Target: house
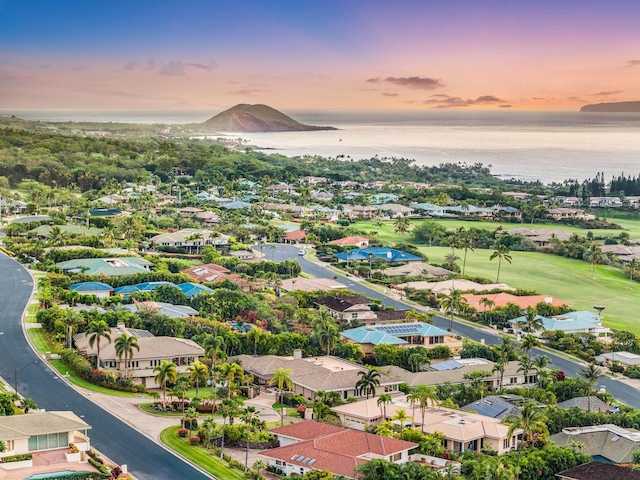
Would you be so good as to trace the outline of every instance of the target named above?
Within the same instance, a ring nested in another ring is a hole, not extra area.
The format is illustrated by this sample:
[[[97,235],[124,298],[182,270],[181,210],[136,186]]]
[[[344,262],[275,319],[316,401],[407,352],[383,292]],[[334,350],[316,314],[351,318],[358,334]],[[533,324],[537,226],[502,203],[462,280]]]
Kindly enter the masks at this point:
[[[178,212],[182,218],[188,218],[204,211],[204,210],[201,209],[196,207],[183,207],[185,208],[178,209]]]
[[[386,344],[409,348],[419,346],[430,349],[440,346],[446,346],[455,352],[462,349],[462,340],[456,335],[429,324],[419,322],[385,325],[369,325],[343,331],[341,335],[348,342],[361,344],[364,352],[369,355],[373,354],[375,346]]]
[[[102,229],[91,227],[87,227],[84,225],[42,225],[27,232],[27,237],[31,238],[35,237],[43,239],[48,238],[53,228],[57,228],[64,234],[71,237],[82,236],[100,236],[102,233]]]
[[[365,237],[357,236],[350,236],[346,237],[335,240],[327,242],[332,245],[345,246],[355,246],[359,248],[367,248],[369,245],[369,239]]]
[[[556,477],[560,480],[602,480],[606,479],[627,480],[640,480],[640,472],[630,468],[602,462],[598,461],[592,461],[564,471],[556,474]]]
[[[124,333],[136,337],[140,350],[134,350],[133,359],[128,360],[126,367],[133,381],[140,383],[147,388],[159,388],[160,386],[155,382],[153,368],[160,365],[163,360],[174,363],[179,374],[187,373],[187,367],[204,355],[204,349],[192,340],[188,339],[162,336],[157,337],[146,330],[128,328],[122,323],[118,323],[118,325],[110,330],[111,343],[103,342],[100,349],[100,367],[123,370],[125,366],[124,359],[115,352],[115,339]],[[89,343],[89,337],[83,333],[75,334],[73,339],[78,350],[85,352],[87,356],[97,356],[97,342],[92,347]]]
[[[206,264],[189,268],[181,271],[183,273],[200,282],[214,282],[220,277],[230,272],[227,268],[214,264]]]
[[[102,203],[110,206],[115,205],[122,202],[127,200],[127,197],[122,196],[115,194],[111,194],[99,198],[94,202],[97,202]]]
[[[631,366],[635,366],[640,365],[640,355],[634,353],[623,351],[615,352],[604,353],[595,357],[595,361],[600,364],[611,366],[614,362],[625,368],[625,369]]]
[[[302,277],[296,277],[294,278],[282,280],[281,290],[288,292],[296,290],[306,291],[308,292],[321,290],[324,291],[329,291],[347,288],[345,285],[332,279],[324,278],[314,278],[310,279]]]
[[[495,363],[481,358],[473,358],[471,359],[459,359],[434,362],[429,366],[418,372],[410,372],[398,366],[382,366],[382,370],[391,376],[413,387],[421,384],[434,385],[442,385],[446,383],[470,385],[472,381],[464,376],[477,371],[482,371],[488,374],[484,381],[489,389],[494,391],[500,388],[501,374],[493,371]],[[519,362],[511,361],[506,363],[502,379],[504,386],[516,386],[536,383],[537,378],[535,371],[528,372],[527,376],[521,371]]]
[[[416,290],[428,290],[436,294],[440,294],[449,295],[452,290],[467,291],[482,291],[498,289],[503,290],[516,290],[504,283],[482,284],[469,280],[463,279],[456,279],[437,282],[417,281],[407,282],[400,284],[392,285],[392,287],[400,290],[404,290],[408,288]]]
[[[440,267],[433,266],[427,263],[421,262],[413,262],[395,267],[391,267],[384,270],[385,275],[388,277],[408,277],[423,276],[426,278],[432,278],[439,279],[446,278],[452,275],[458,275],[454,272]]]
[[[253,252],[246,250],[235,250],[237,251],[233,251],[229,252],[229,255],[245,261],[258,261],[259,259],[255,256]]]
[[[582,219],[586,220],[593,219],[596,217],[593,215],[586,215],[584,211],[580,209],[568,208],[561,208],[548,209],[545,216],[551,218],[555,220],[570,219]]]
[[[175,305],[163,302],[143,301],[139,302],[135,302],[132,304],[128,304],[122,305],[122,308],[131,312],[135,313],[146,308],[157,311],[158,313],[174,319],[181,318],[190,318],[198,315],[200,313],[191,307],[184,305]]]
[[[342,261],[362,261],[380,259],[388,263],[413,262],[422,262],[424,258],[399,250],[386,247],[371,247],[365,248],[354,249],[349,252],[342,252],[334,254],[334,257]]]
[[[575,397],[556,404],[556,408],[569,409],[576,407],[583,411],[600,412],[604,412],[609,413],[615,410],[619,411],[619,407],[610,405],[595,396],[589,397],[585,396]]]
[[[374,194],[369,197],[372,205],[391,205],[391,202],[398,200],[399,196],[394,194],[388,193],[377,193],[379,194]]]
[[[195,249],[198,250],[205,246],[212,246],[219,247],[228,245],[230,237],[207,229],[201,229],[187,228],[179,231],[164,233],[153,236],[150,240],[151,244],[156,246],[176,248],[183,248],[191,250]]]
[[[506,231],[507,234],[512,235],[518,235],[526,237],[535,243],[537,247],[543,248],[551,245],[553,241],[566,241],[570,239],[573,234],[572,232],[564,230],[543,229],[514,228]]]
[[[445,207],[428,203],[420,203],[418,204],[412,204],[411,207],[414,211],[418,210],[421,215],[426,216],[432,216],[441,217],[452,216],[446,212]]]
[[[189,282],[176,285],[178,289],[179,289],[188,297],[186,298],[191,298],[200,294],[205,293],[210,293],[214,291],[212,289],[204,285],[198,284],[192,282]]]
[[[132,275],[142,273],[148,273],[153,263],[141,258],[133,257],[120,257],[116,258],[88,258],[69,260],[55,264],[66,273],[83,273],[89,275],[119,276]]]
[[[357,478],[356,468],[370,460],[380,459],[396,463],[404,463],[410,460],[409,451],[417,447],[416,443],[335,426],[327,425],[313,421],[307,421],[277,428],[271,431],[281,442],[280,447],[259,453],[266,458],[269,466],[275,467],[288,476],[302,475],[313,470],[325,470],[349,478]]]
[[[601,333],[609,333],[612,331],[607,327],[603,326],[601,321],[602,317],[593,312],[587,311],[577,311],[555,316],[550,318],[537,315],[536,319],[542,320],[543,328],[532,333],[539,336],[544,330],[555,331],[562,331],[566,333],[589,333],[597,335]],[[526,324],[526,317],[522,316],[508,321],[516,333],[522,331],[521,325]]]
[[[518,306],[522,309],[534,307],[541,303],[545,303],[557,307],[569,305],[568,303],[562,300],[547,296],[541,295],[518,296],[504,292],[494,294],[465,294],[461,295],[467,300],[467,305],[474,308],[479,311],[491,310],[497,307],[503,307],[509,304],[513,304]],[[491,306],[487,307],[484,302],[484,299],[494,303]]]
[[[636,429],[619,427],[613,424],[604,424],[579,427],[569,427],[556,434],[550,435],[549,440],[563,447],[570,447],[576,443],[584,445],[580,452],[590,456],[599,456],[612,463],[631,463],[633,459],[633,451],[640,449],[640,433]],[[618,477],[600,477],[603,479],[616,478]]]
[[[482,415],[434,406],[427,406],[424,411],[424,418],[418,406],[414,405],[403,395],[393,395],[391,403],[386,405],[378,405],[377,399],[371,398],[330,408],[338,416],[344,425],[355,430],[363,431],[366,426],[374,427],[384,421],[391,420],[399,410],[404,410],[413,420],[409,422],[415,427],[430,433],[441,432],[444,437],[443,444],[445,448],[457,453],[468,451],[479,452],[485,447],[489,447],[499,454],[503,454],[517,447],[518,436],[522,434],[522,430],[517,430],[509,436],[509,426],[504,424],[498,419]]]
[[[349,205],[345,204],[343,207],[343,216],[344,216],[350,219],[365,218],[372,218],[376,215],[378,210],[377,207],[371,206]]]
[[[199,212],[195,214],[195,217],[207,224],[221,223],[221,217],[216,213],[212,211],[208,210],[206,211]]]
[[[0,198],[0,213],[5,212],[5,213],[10,212],[15,214],[19,214],[24,212],[27,208],[28,204],[24,201],[14,200],[9,201],[3,198]]]
[[[300,177],[298,180],[299,183],[304,185],[315,186],[321,184],[327,183],[327,178],[325,177],[303,176],[305,177]]]
[[[69,290],[79,293],[81,295],[94,295],[100,298],[103,298],[111,296],[114,294],[114,289],[109,285],[105,283],[99,282],[83,282],[70,285]]]
[[[240,362],[245,371],[252,374],[256,383],[267,387],[273,376],[273,371],[279,368],[291,369],[292,392],[303,396],[309,400],[313,400],[315,393],[320,390],[327,392],[339,392],[341,398],[345,400],[350,397],[358,397],[362,396],[354,388],[360,377],[359,373],[368,371],[366,367],[332,356],[325,356],[302,358],[301,351],[297,349],[292,357],[281,357],[272,355],[258,356],[241,355],[230,357],[230,361],[236,361]],[[380,384],[376,389],[376,394],[397,391],[401,381],[383,373],[380,377]]]
[[[515,394],[503,394],[501,395],[493,395],[485,396],[481,399],[461,407],[461,409],[474,412],[478,414],[501,420],[503,420],[511,416],[517,416],[520,412],[525,403],[533,402],[532,400]]]
[[[338,297],[330,296],[319,300],[315,303],[319,306],[325,306],[329,311],[332,317],[337,319],[343,322],[350,323],[354,320],[369,325],[381,324],[393,322],[405,322],[408,310],[380,310],[374,311],[369,307],[370,303],[365,296]]]
[[[285,233],[281,238],[282,243],[286,243],[291,244],[302,242],[306,239],[306,233],[300,229],[294,229],[296,230],[291,230]]]
[[[62,454],[66,454],[66,460],[80,462],[80,454],[70,454],[69,444],[73,443],[82,452],[92,449],[87,432],[91,427],[71,411],[51,411],[33,413],[22,415],[0,416],[0,440],[5,443],[5,450],[0,453],[0,462],[3,457],[30,454],[37,458],[37,453],[45,451],[51,453],[56,450],[63,450]],[[17,462],[1,463],[1,470],[33,467],[35,458]]]

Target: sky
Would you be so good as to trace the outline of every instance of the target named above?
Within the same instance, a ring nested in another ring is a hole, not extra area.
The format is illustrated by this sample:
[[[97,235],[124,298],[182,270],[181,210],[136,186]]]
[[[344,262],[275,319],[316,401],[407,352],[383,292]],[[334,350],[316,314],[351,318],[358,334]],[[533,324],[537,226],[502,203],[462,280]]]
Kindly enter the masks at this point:
[[[280,109],[459,109],[576,110],[583,104],[640,99],[640,1],[636,0],[413,0],[235,0],[222,2],[218,0],[0,0],[0,108],[175,109],[224,109],[239,103],[264,103]]]

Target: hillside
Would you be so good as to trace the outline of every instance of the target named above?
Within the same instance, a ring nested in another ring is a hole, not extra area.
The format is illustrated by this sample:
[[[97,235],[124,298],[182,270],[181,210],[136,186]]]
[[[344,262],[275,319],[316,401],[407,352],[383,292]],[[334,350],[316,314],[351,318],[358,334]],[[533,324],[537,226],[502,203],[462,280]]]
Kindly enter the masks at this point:
[[[601,112],[624,113],[640,113],[640,101],[627,101],[623,102],[617,102],[593,104],[583,106],[580,110],[582,112]]]
[[[333,127],[313,126],[303,124],[295,120],[283,113],[271,107],[261,104],[252,105],[248,104],[239,104],[214,116],[200,125],[210,130],[240,132],[274,132],[297,131],[330,130],[334,129]]]

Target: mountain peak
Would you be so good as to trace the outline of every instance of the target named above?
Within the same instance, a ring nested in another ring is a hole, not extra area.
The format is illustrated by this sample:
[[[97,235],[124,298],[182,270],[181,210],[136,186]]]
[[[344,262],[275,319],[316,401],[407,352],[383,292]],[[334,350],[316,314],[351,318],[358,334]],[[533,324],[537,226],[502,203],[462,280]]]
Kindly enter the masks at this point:
[[[303,124],[283,113],[267,105],[261,104],[239,104],[224,111],[205,121],[202,125],[218,131],[245,132],[271,132],[325,130],[333,129],[333,127],[312,126]]]

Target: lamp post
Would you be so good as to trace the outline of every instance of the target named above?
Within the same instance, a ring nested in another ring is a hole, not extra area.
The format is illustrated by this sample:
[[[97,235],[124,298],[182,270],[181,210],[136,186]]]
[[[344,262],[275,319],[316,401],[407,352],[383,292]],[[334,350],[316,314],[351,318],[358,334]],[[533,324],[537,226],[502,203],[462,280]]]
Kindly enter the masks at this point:
[[[18,389],[18,372],[27,367],[33,364],[38,363],[38,359],[28,363],[14,370],[14,390],[17,396],[18,394],[19,396]]]

